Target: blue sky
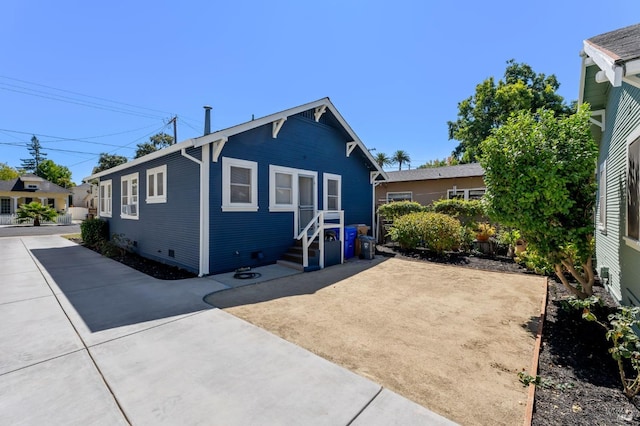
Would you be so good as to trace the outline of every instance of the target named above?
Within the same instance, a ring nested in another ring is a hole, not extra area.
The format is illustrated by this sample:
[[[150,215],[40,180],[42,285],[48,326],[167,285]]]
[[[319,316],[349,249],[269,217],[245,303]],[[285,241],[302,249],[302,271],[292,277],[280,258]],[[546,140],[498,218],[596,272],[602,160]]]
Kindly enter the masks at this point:
[[[637,23],[626,2],[577,1],[493,2],[366,1],[328,0],[321,2],[287,1],[105,1],[5,1],[0,26],[0,161],[15,167],[28,155],[25,145],[35,133],[51,159],[70,168],[76,184],[91,173],[101,151],[132,157],[136,145],[159,131],[175,113],[178,117],[178,140],[201,135],[203,128],[203,105],[213,105],[212,129],[219,129],[328,96],[368,148],[389,154],[400,148],[410,153],[412,169],[431,159],[447,157],[458,143],[448,140],[447,121],[456,119],[457,103],[474,93],[475,86],[489,76],[502,77],[508,58],[527,63],[537,72],[556,75],[561,83],[560,93],[568,101],[577,99],[582,41],[595,35]]]

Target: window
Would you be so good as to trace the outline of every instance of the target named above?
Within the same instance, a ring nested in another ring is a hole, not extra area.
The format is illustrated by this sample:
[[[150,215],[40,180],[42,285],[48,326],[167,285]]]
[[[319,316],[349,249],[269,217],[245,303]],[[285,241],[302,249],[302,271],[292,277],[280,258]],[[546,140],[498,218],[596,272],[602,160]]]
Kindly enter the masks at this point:
[[[457,189],[454,185],[454,188],[447,191],[447,198],[450,199],[473,200],[478,200],[482,198],[486,192],[486,188],[464,189]]]
[[[0,214],[10,214],[11,212],[11,199],[7,198],[0,198]]]
[[[598,191],[599,195],[598,200],[599,204],[598,209],[598,229],[602,231],[606,231],[606,208],[607,210],[606,201],[607,188],[606,177],[606,159],[600,167],[598,178]]]
[[[48,207],[55,209],[55,199],[53,198],[47,198],[47,202],[46,200]]]
[[[105,217],[112,217],[112,180],[101,181],[99,188],[99,204],[100,208],[99,215]]]
[[[139,174],[137,173],[127,175],[121,177],[121,218],[128,219],[138,219],[138,192]]]
[[[165,165],[151,169],[147,169],[146,174],[147,178],[146,197],[146,202],[150,204],[155,203],[166,203],[167,199],[166,190],[167,173]]]
[[[333,174],[325,173],[323,176],[324,180],[323,184],[324,190],[324,201],[323,205],[325,210],[341,210],[341,176]]]
[[[387,202],[404,201],[412,201],[412,192],[387,192]]]
[[[639,180],[640,176],[640,137],[636,137],[628,146],[627,182],[627,237],[636,241],[640,240],[640,184]]]
[[[294,210],[296,170],[284,167],[269,165],[269,172],[270,176],[269,187],[270,192],[269,207],[269,211],[290,211]]]
[[[258,167],[256,162],[223,157],[222,162],[222,211],[258,211],[257,179],[257,171]]]

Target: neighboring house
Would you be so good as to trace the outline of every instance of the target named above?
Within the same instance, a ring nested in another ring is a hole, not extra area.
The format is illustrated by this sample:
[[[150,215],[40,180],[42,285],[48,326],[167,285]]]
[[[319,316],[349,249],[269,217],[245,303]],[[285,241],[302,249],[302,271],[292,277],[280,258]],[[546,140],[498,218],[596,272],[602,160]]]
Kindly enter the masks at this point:
[[[590,103],[592,111],[592,133],[599,145],[599,156],[597,164],[598,191],[595,212],[596,230],[595,234],[597,269],[607,288],[618,301],[624,304],[640,306],[640,219],[640,77],[640,24],[596,36],[584,41],[579,103]]]
[[[486,191],[483,178],[485,172],[478,163],[467,164],[432,168],[426,168],[401,171],[387,171],[388,179],[384,182],[379,184],[376,189],[376,197],[378,205],[394,201],[414,201],[426,206],[438,200],[457,198],[468,200],[481,198]]]
[[[179,143],[113,168],[94,174],[84,180],[99,179],[98,215],[108,221],[111,233],[123,234],[132,241],[137,252],[144,256],[193,271],[203,275],[233,270],[241,267],[275,263],[292,245],[305,227],[321,213],[334,221],[344,212],[344,224],[372,224],[374,213],[374,183],[387,175],[379,168],[371,155],[328,98],[320,100]]]
[[[68,201],[71,191],[39,177],[34,174],[27,174],[11,180],[0,181],[0,215],[12,215],[16,213],[20,205],[35,201],[53,208],[59,213],[66,212],[68,208]]]
[[[95,189],[94,186],[88,183],[83,183],[79,185],[72,188],[72,197],[71,206],[74,207],[95,208],[97,205],[97,193],[94,193]]]

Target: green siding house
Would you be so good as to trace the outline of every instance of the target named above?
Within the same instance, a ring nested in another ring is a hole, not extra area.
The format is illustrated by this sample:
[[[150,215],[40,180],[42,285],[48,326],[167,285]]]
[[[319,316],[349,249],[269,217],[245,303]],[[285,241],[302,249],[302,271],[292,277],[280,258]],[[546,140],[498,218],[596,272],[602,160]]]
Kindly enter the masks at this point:
[[[597,167],[598,190],[595,216],[596,226],[595,234],[597,269],[607,289],[622,304],[640,306],[640,23],[593,37],[584,41],[579,101],[591,104],[592,113],[592,133],[599,145],[599,155]]]

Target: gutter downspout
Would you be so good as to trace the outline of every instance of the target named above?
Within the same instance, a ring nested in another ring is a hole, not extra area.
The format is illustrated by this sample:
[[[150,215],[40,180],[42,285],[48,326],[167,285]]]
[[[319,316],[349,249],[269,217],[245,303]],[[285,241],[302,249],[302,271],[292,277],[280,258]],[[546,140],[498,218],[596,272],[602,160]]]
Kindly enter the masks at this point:
[[[199,212],[200,216],[199,225],[200,230],[199,235],[199,272],[198,276],[202,277],[209,274],[209,218],[209,176],[210,172],[209,168],[210,148],[210,144],[206,144],[202,146],[202,161],[186,153],[186,149],[182,147],[181,152],[182,156],[196,163],[200,166],[200,181]]]

